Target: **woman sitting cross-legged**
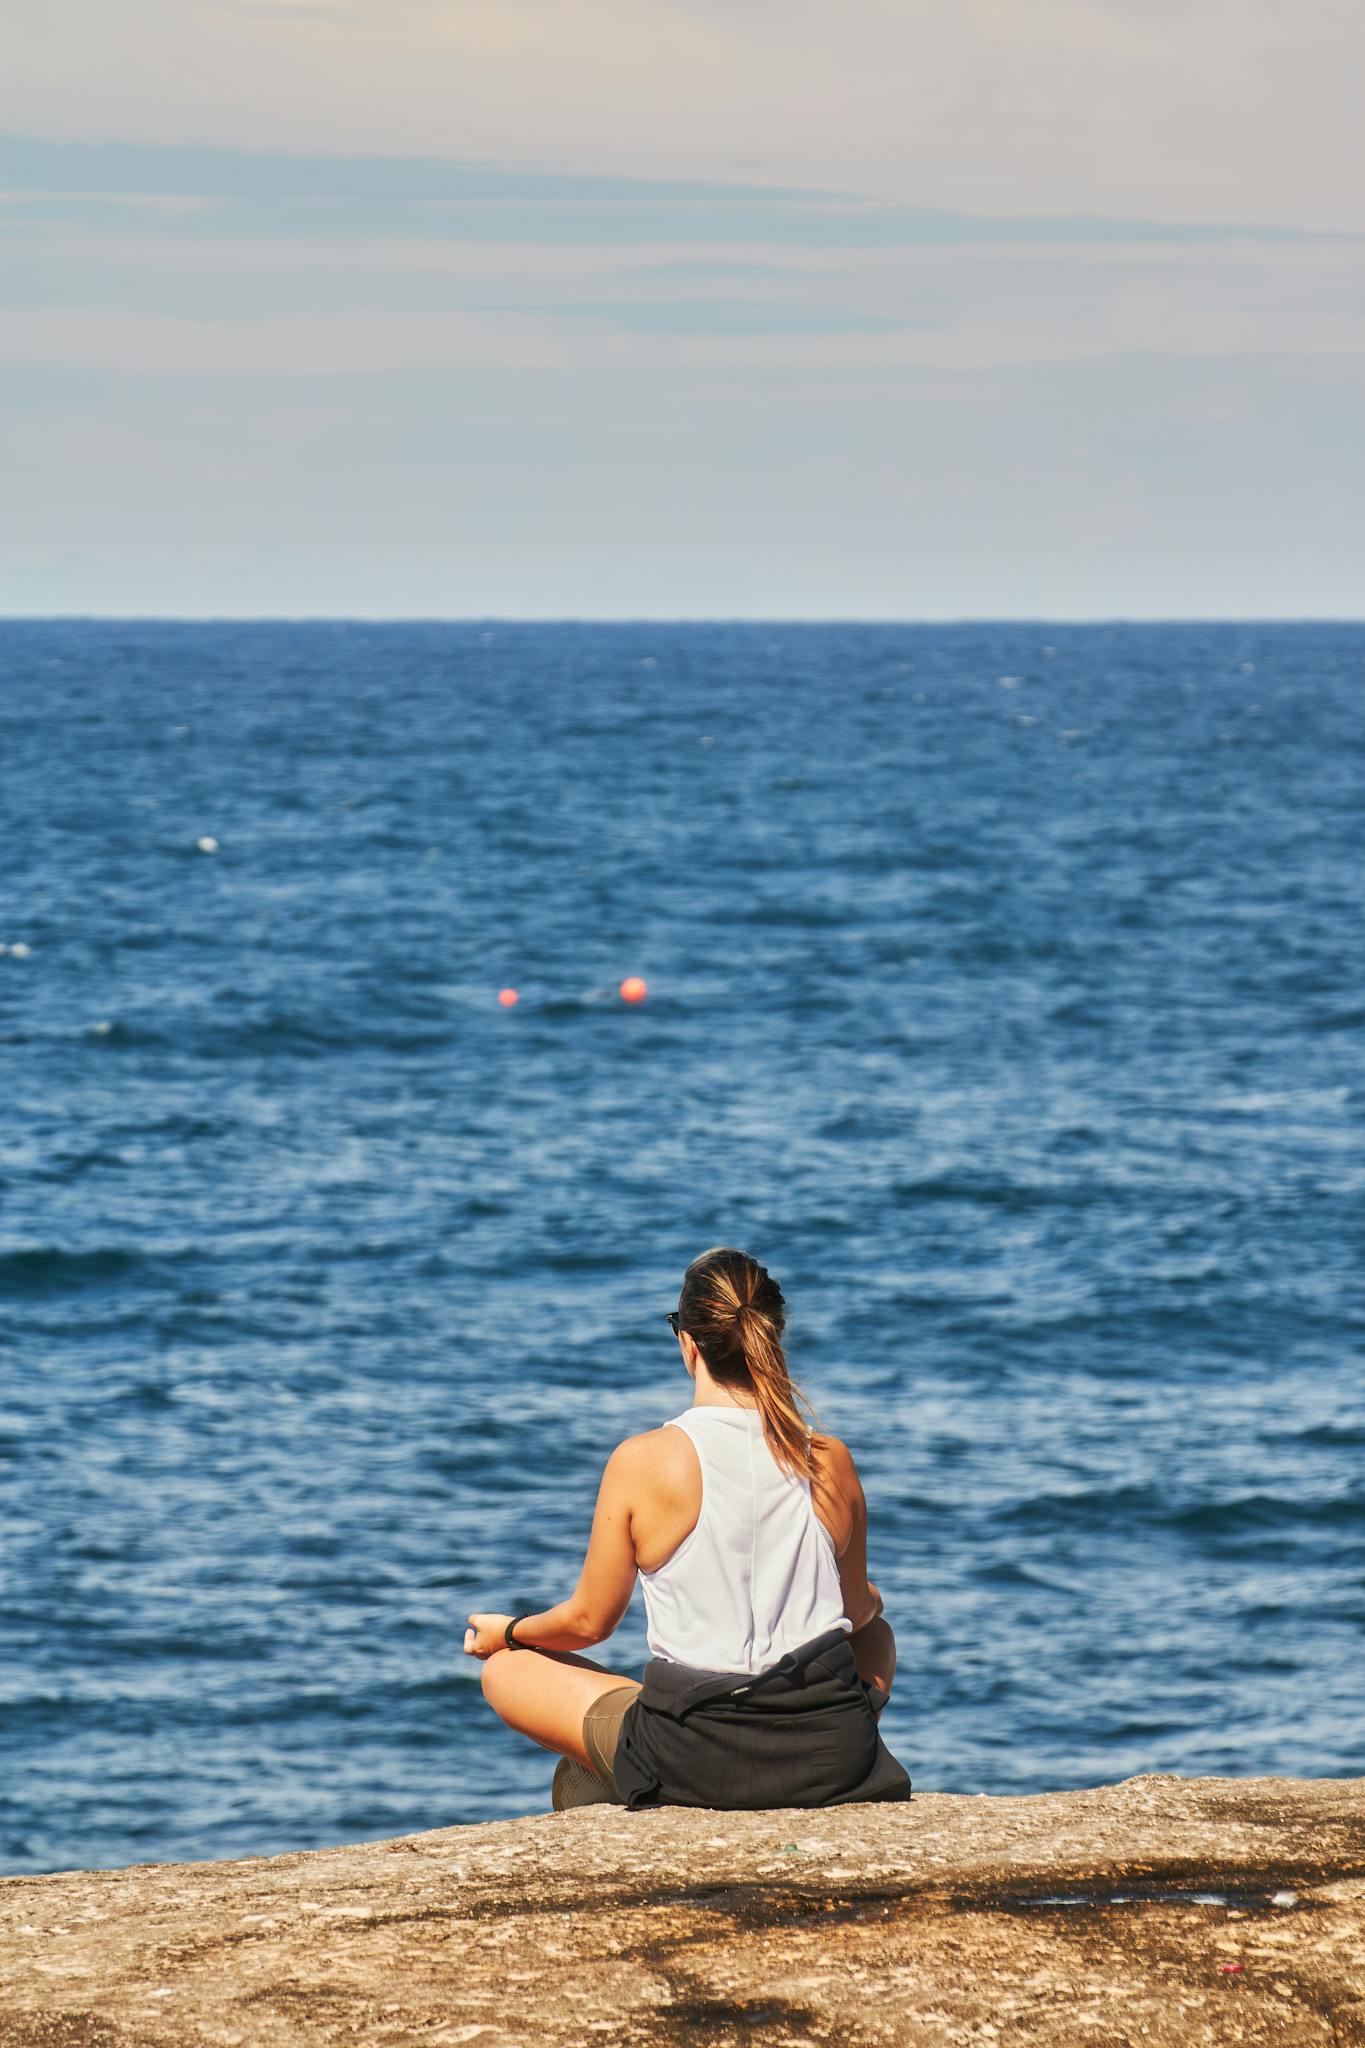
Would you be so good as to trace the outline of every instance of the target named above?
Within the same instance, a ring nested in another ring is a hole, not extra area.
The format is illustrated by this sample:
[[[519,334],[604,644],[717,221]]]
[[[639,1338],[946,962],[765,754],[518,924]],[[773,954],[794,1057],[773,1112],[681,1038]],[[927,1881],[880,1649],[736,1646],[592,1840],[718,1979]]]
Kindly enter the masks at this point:
[[[784,1297],[766,1269],[738,1250],[716,1247],[689,1265],[671,1321],[694,1388],[692,1404],[679,1417],[620,1444],[605,1464],[583,1571],[571,1598],[532,1615],[471,1614],[464,1649],[484,1661],[483,1693],[506,1724],[561,1755],[552,1797],[556,1809],[595,1800],[724,1808],[795,1807],[910,1797],[910,1779],[882,1742],[876,1721],[892,1686],[896,1646],[877,1591],[866,1576],[866,1504],[852,1456],[841,1441],[808,1428],[784,1359]],[[638,1573],[643,1584],[650,1655],[640,1683],[576,1653],[609,1637],[626,1612]]]

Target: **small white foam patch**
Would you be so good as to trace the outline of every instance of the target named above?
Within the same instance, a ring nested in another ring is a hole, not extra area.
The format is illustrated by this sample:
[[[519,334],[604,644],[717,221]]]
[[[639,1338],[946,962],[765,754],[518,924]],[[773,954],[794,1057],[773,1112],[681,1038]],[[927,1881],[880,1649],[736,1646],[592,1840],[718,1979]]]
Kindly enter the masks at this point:
[[[26,942],[18,941],[9,945],[8,950],[12,957],[22,959],[30,956],[31,949]]]
[[[210,835],[202,835],[196,841],[197,850],[207,854],[216,853],[219,849],[219,843],[216,838]]]

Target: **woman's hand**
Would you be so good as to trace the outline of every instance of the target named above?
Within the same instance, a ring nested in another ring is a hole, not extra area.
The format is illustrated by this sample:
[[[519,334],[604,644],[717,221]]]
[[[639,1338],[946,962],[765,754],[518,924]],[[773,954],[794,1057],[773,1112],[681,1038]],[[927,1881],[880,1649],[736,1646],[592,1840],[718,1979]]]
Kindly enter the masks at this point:
[[[486,1659],[497,1651],[505,1648],[505,1631],[508,1623],[514,1617],[504,1614],[475,1613],[468,1616],[469,1625],[465,1631],[464,1649],[467,1654]]]

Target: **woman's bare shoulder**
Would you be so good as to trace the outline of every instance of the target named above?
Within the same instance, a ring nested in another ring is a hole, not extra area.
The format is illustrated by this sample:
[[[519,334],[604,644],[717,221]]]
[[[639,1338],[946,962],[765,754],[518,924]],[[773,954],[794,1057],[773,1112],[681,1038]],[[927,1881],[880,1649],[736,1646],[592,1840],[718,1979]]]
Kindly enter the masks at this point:
[[[843,1440],[826,1432],[821,1431],[813,1434],[811,1441],[812,1452],[818,1462],[831,1478],[839,1482],[856,1481],[857,1471],[852,1452]]]
[[[609,1462],[623,1477],[655,1481],[689,1477],[698,1470],[698,1462],[694,1446],[684,1430],[665,1424],[626,1438],[618,1445]]]
[[[614,1455],[632,1459],[646,1459],[659,1454],[666,1454],[678,1449],[684,1449],[691,1443],[685,1431],[667,1423],[641,1432],[621,1440]]]

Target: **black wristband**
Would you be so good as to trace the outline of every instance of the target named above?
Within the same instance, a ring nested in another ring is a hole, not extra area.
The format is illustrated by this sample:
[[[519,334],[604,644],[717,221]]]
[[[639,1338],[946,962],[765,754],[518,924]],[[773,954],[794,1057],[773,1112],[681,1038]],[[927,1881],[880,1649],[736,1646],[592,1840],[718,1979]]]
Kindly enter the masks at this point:
[[[515,1640],[513,1632],[517,1622],[526,1619],[527,1615],[523,1614],[515,1617],[507,1622],[504,1634],[504,1644],[509,1649],[532,1647]]]

